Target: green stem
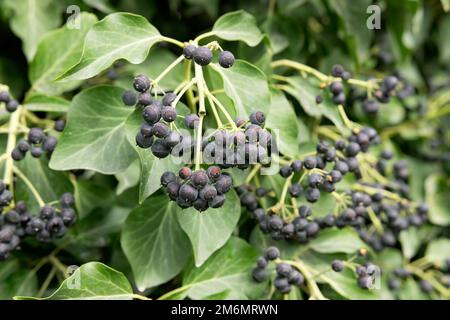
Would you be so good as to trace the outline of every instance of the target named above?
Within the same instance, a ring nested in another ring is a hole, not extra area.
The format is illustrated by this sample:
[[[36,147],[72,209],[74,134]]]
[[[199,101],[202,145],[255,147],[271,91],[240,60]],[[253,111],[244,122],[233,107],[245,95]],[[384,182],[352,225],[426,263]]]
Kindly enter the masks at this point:
[[[320,300],[326,300],[328,299],[324,297],[319,288],[308,268],[300,261],[285,261],[285,262],[290,264],[296,268],[302,273],[305,278],[307,285],[308,290],[311,297]]]
[[[247,177],[245,181],[246,185],[247,183],[248,185],[253,178],[258,172],[260,170],[261,166],[260,164],[256,164],[251,171]]]
[[[304,72],[312,75],[322,81],[328,81],[330,77],[313,68],[308,66],[291,60],[285,59],[280,59],[282,60],[278,60],[271,63],[271,67],[274,68],[285,66],[286,67],[290,67],[302,72]]]
[[[194,97],[192,89],[192,87],[190,87],[187,92],[186,95],[188,106],[193,114],[196,110],[196,106],[194,101]],[[192,60],[187,60],[185,63],[185,81],[190,81],[191,79],[191,72]]]
[[[223,124],[219,116],[215,105],[213,101],[210,97],[211,96],[207,96],[209,103],[217,124],[219,128],[220,127],[223,127]]]
[[[209,31],[211,32],[207,32],[198,36],[194,39],[194,43],[198,43],[199,41],[208,37],[214,36],[215,34],[215,32],[213,31]]]
[[[175,67],[185,59],[183,55],[180,56],[162,71],[158,77],[152,81],[153,85],[158,85],[159,82]]]
[[[234,121],[226,109],[217,98],[208,91],[207,90],[206,95],[212,99],[214,103],[218,106],[221,111],[225,116],[230,124],[231,124],[234,130],[236,130],[238,129]]]
[[[20,118],[23,111],[23,106],[19,106],[15,112],[11,114],[9,123],[7,144],[5,152],[9,157],[6,159],[4,176],[3,180],[5,184],[9,185],[10,192],[14,195],[13,174],[14,161],[10,155],[16,144],[16,136]]]
[[[54,265],[44,281],[37,295],[39,298],[43,296],[48,288],[56,273],[57,269]]]
[[[161,39],[161,41],[163,41],[174,44],[182,48],[186,47],[185,46],[184,43],[172,38],[163,36],[159,39]]]
[[[192,284],[188,284],[188,285],[183,286],[175,289],[167,293],[166,293],[158,298],[157,300],[166,300],[170,297],[174,295],[185,291],[192,287]]]
[[[180,90],[175,99],[172,103],[172,106],[175,107],[176,107],[177,103],[181,100],[182,97],[188,89],[192,87],[196,82],[197,81],[195,77],[194,78],[193,77],[189,83],[188,83]]]

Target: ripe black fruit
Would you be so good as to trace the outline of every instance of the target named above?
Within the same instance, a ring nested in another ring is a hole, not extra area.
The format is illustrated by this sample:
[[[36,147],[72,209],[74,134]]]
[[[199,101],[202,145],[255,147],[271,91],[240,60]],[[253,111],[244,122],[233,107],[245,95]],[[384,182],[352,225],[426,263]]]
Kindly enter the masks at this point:
[[[145,107],[143,111],[142,115],[146,122],[147,122],[150,124],[154,124],[160,120],[161,116],[160,108],[155,104],[151,104],[151,105]]]
[[[229,51],[222,51],[219,55],[219,63],[223,68],[227,68],[231,67],[234,63],[235,62],[235,58],[233,54]]]
[[[167,171],[162,174],[160,179],[161,185],[165,187],[171,182],[177,181],[176,180],[176,176],[173,172],[169,171]]]
[[[186,115],[185,120],[185,124],[188,128],[193,129],[197,127],[199,122],[199,117],[195,114],[188,114],[190,115]]]
[[[28,141],[33,144],[37,144],[41,143],[45,136],[44,132],[43,131],[41,128],[33,127],[35,128],[31,128],[28,134]]]
[[[265,121],[265,116],[263,112],[259,111],[256,111],[252,113],[249,118],[251,123],[259,126],[263,124]]]
[[[221,194],[219,194],[211,200],[209,202],[209,206],[212,208],[217,208],[222,207],[225,201],[225,196]]]
[[[224,194],[228,192],[231,189],[233,181],[232,180],[231,176],[230,176],[226,174],[222,174],[217,180],[215,184],[215,187],[218,193],[220,194]]]
[[[122,95],[122,100],[125,105],[129,106],[133,106],[137,103],[137,99],[136,95],[133,91],[129,90],[126,90]]]
[[[151,148],[152,154],[159,158],[163,158],[167,157],[170,153],[170,150],[163,140],[159,139],[161,140],[157,140],[152,144]]]
[[[194,57],[194,53],[197,47],[193,45],[189,44],[185,46],[183,50],[183,54],[186,59],[192,59]]]
[[[136,143],[140,148],[144,148],[145,149],[150,148],[153,144],[154,139],[153,136],[145,136],[141,133],[143,132],[138,132],[136,136]]]
[[[158,122],[154,124],[152,128],[152,134],[157,137],[160,138],[165,138],[170,132],[170,131],[169,127],[165,124],[161,122]]]
[[[176,94],[172,92],[169,92],[165,94],[162,100],[163,107],[164,106],[170,106],[174,100],[175,100],[177,96]]]
[[[193,54],[193,58],[196,64],[197,63],[199,65],[204,66],[208,65],[211,62],[212,58],[212,53],[210,49],[206,47],[198,47],[194,50]]]
[[[31,151],[31,155],[36,158],[37,158],[41,157],[44,152],[44,150],[40,147],[32,147]]]
[[[19,105],[19,102],[16,100],[10,100],[6,105],[6,109],[8,112],[12,112],[16,111]]]
[[[144,75],[139,75],[135,77],[133,82],[133,86],[137,92],[145,92],[150,89],[150,80]]]
[[[278,248],[273,246],[270,247],[266,249],[264,257],[269,260],[274,260],[280,257],[280,252]]]
[[[18,149],[20,148],[17,147],[12,150],[11,155],[12,159],[16,161],[20,161],[25,158],[25,153]]]
[[[66,123],[64,119],[59,119],[55,121],[54,128],[56,131],[61,132],[64,130],[65,126]]]
[[[162,116],[162,118],[167,122],[172,122],[176,119],[177,115],[176,109],[173,107],[169,106],[164,106],[161,112]]]
[[[146,106],[151,104],[155,101],[152,98],[151,94],[149,92],[139,93],[138,101],[139,105],[144,106]]]
[[[332,268],[335,272],[339,272],[343,270],[345,265],[344,266],[344,262],[340,260],[334,260],[332,263],[331,268],[332,266]]]
[[[198,190],[193,187],[193,186],[189,184],[185,184],[181,186],[179,190],[179,197],[187,202],[192,202],[196,200],[198,196]]]
[[[304,159],[303,165],[305,168],[310,170],[315,168],[317,164],[317,158],[315,157],[309,156]]]
[[[42,145],[43,150],[50,153],[53,152],[56,147],[57,143],[57,139],[55,137],[51,136],[47,136],[44,141]]]
[[[196,170],[198,171],[194,171],[191,176],[191,182],[194,187],[198,189],[204,188],[203,187],[207,184],[209,180],[208,176],[206,172],[202,170]]]

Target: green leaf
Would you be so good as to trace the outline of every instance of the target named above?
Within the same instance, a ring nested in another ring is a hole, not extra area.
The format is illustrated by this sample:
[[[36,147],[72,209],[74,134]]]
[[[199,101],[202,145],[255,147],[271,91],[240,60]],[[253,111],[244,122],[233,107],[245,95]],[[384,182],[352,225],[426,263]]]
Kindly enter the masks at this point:
[[[402,246],[402,250],[403,254],[407,259],[411,259],[417,252],[420,247],[421,243],[420,240],[417,235],[417,229],[415,228],[409,228],[409,229],[401,231],[400,235],[399,236],[399,240]]]
[[[79,63],[65,73],[62,77],[65,81],[72,80],[81,80],[91,78],[107,68],[115,61],[119,59],[125,59],[134,64],[138,64],[144,61],[148,54],[150,48],[157,42],[161,40],[161,36],[157,29],[147,21],[144,17],[128,13],[115,13],[105,17],[104,19],[94,25],[88,33],[84,45],[83,53]]]
[[[374,32],[366,26],[366,21],[369,17],[366,11],[372,0],[362,0],[357,2],[349,0],[330,0],[329,2],[340,18],[345,28],[345,38],[348,46],[356,61],[359,63],[368,58],[369,54],[369,48]]]
[[[35,112],[58,112],[64,113],[68,111],[70,105],[70,101],[60,97],[50,96],[45,94],[37,93],[33,93],[28,96],[24,102],[24,106],[29,110]]]
[[[128,217],[124,225],[121,237],[121,242],[123,250],[129,261],[133,271],[136,284],[140,291],[156,286],[169,280],[178,274],[184,266],[190,254],[190,247],[188,239],[180,227],[176,216],[179,209],[175,203],[170,201],[165,195],[153,195],[142,204],[133,210]]]
[[[115,176],[119,182],[117,186],[116,193],[118,195],[122,194],[124,191],[138,184],[140,179],[140,164],[139,160],[136,160],[131,163],[131,165],[124,171],[116,174]]]
[[[111,86],[98,86],[83,91],[72,100],[66,127],[59,140],[58,145],[50,160],[50,167],[54,170],[88,169],[107,174],[113,174],[125,170],[135,158],[135,151],[126,138],[125,122],[128,116],[135,109],[124,106],[121,97],[123,89]]]
[[[309,242],[308,246],[313,250],[322,253],[332,253],[339,252],[351,254],[356,252],[362,248],[367,248],[367,245],[360,240],[359,236],[355,230],[350,228],[338,229],[334,228],[332,229],[328,229],[321,231],[318,237]]]
[[[297,157],[299,154],[298,141],[299,129],[297,119],[297,117],[293,108],[282,92],[274,90],[272,92],[272,97],[270,109],[266,119],[266,126],[271,129],[277,137],[278,147],[280,152],[293,158]]]
[[[441,238],[432,241],[428,246],[426,250],[425,256],[426,260],[431,262],[436,265],[442,268],[445,264],[446,260],[450,259],[450,240],[445,238]]]
[[[113,190],[104,184],[97,183],[96,181],[88,180],[77,180],[75,184],[75,197],[78,216],[82,218],[89,214],[94,208],[101,207],[110,206],[114,199],[114,195]]]
[[[293,96],[301,105],[304,111],[309,115],[316,118],[325,117],[335,124],[338,129],[345,132],[347,130],[345,127],[339,114],[337,106],[332,103],[328,93],[322,92],[319,87],[319,83],[313,83],[314,80],[310,80],[299,76],[288,77],[289,85],[285,87],[286,92]],[[316,96],[320,94],[324,97],[323,102],[319,104],[316,103]]]
[[[236,226],[239,219],[241,210],[239,198],[232,189],[226,196],[226,200],[223,207],[216,209],[209,209],[204,212],[199,212],[193,208],[185,210],[178,211],[178,220],[182,229],[186,232],[191,242],[194,251],[195,263],[197,267],[203,264],[212,254],[223,246],[228,240]]]
[[[21,267],[18,260],[10,258],[9,260],[0,263],[0,299],[5,300],[10,299],[16,295],[34,295],[37,291],[37,278],[35,273],[30,270]]]
[[[47,160],[43,158],[39,159],[33,158],[31,155],[27,155],[23,160],[17,163],[18,167],[38,191],[41,197],[46,203],[58,200],[63,193],[73,191],[73,187],[66,173],[54,171],[49,169]],[[26,202],[30,211],[35,211],[39,210],[39,205],[33,194],[25,183],[18,178],[20,182],[16,184],[16,188],[17,198]]]
[[[241,41],[245,42],[248,46],[255,46],[261,41],[263,37],[260,31],[257,26],[256,20],[253,16],[242,10],[238,10],[240,11],[230,12],[220,17],[215,23],[212,30],[212,33],[222,39],[232,41]]]
[[[433,174],[428,177],[425,181],[426,202],[430,205],[431,209],[429,213],[429,217],[430,221],[437,225],[444,226],[450,225],[450,197],[448,196],[448,192],[450,184],[450,180],[443,177],[437,174]]]
[[[14,14],[10,21],[11,28],[16,35],[22,40],[23,50],[28,61],[32,59],[37,49],[38,43],[42,36],[59,25],[61,21],[61,16],[58,11],[58,7],[54,1],[50,0],[21,0],[23,1],[6,0],[5,5],[13,10]]]
[[[80,59],[83,49],[83,44],[86,34],[97,21],[95,15],[87,13],[82,13],[79,19],[80,29],[71,28],[67,25],[46,35],[40,42],[36,54],[29,67],[29,77],[33,90],[51,95],[57,95],[75,88],[80,85],[80,81],[55,82],[55,78],[68,69],[74,66]]]
[[[265,284],[259,284],[252,280],[251,276],[251,272],[258,254],[255,250],[244,241],[238,238],[232,237],[225,246],[211,256],[201,267],[197,268],[192,264],[187,270],[183,277],[183,285],[189,289],[185,293],[192,299],[200,299],[229,290],[228,299],[253,299],[260,298],[265,288]]]
[[[249,114],[254,111],[257,110],[267,113],[270,107],[270,93],[266,78],[263,72],[248,62],[241,60],[236,60],[235,65],[231,68],[225,69],[216,64],[210,64],[211,68],[218,74],[220,75],[223,81],[223,86],[227,96],[233,100],[238,116],[248,118]]]
[[[15,297],[16,300],[130,300],[133,296],[133,291],[131,286],[126,277],[121,273],[99,262],[90,262],[79,267],[70,277],[63,281],[60,287],[51,295],[45,298],[41,298],[18,296]]]

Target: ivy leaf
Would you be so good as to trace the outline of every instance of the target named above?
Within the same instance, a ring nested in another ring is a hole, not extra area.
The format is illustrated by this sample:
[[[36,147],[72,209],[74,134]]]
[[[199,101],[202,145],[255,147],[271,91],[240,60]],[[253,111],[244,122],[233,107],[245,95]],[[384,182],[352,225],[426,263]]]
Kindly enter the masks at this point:
[[[263,36],[257,26],[256,20],[253,16],[242,10],[238,10],[240,11],[230,12],[220,17],[215,23],[212,30],[212,33],[220,38],[231,41],[241,41],[245,42],[248,46],[255,46],[262,40]]]
[[[297,157],[299,155],[298,142],[299,128],[295,112],[292,106],[283,94],[278,90],[272,90],[272,98],[269,112],[266,121],[266,126],[271,129],[277,137],[278,147],[280,152],[293,158]]]
[[[448,197],[448,193],[450,182],[450,180],[447,180],[437,174],[433,174],[428,177],[425,181],[425,185],[426,201],[430,206],[432,208],[429,213],[430,221],[437,225],[444,226],[450,225],[450,212],[448,209],[450,206],[450,198]]]
[[[131,163],[131,165],[124,171],[116,174],[115,176],[119,183],[118,184],[116,190],[116,194],[119,195],[121,194],[128,189],[135,186],[139,183],[141,171],[140,173],[140,164],[139,160],[136,160]]]
[[[58,10],[58,7],[54,1],[50,0],[24,0],[22,1],[6,0],[5,5],[13,10],[14,14],[10,21],[10,25],[13,32],[22,40],[23,50],[28,61],[32,59],[37,49],[38,43],[42,36],[59,25],[61,21],[61,16]]]
[[[331,6],[336,12],[341,19],[342,22],[345,27],[345,39],[350,50],[355,58],[355,60],[360,62],[367,58],[369,54],[369,48],[374,32],[370,29],[366,27],[366,21],[369,16],[367,15],[366,11],[371,2],[370,0],[364,0],[356,2],[349,0],[330,0],[329,2]]]
[[[103,207],[108,206],[112,203],[114,199],[114,195],[113,190],[106,185],[97,182],[92,180],[78,180],[75,184],[75,197],[78,216],[82,218],[89,214],[92,210],[98,207]]]
[[[122,273],[111,268],[99,262],[89,262],[79,267],[70,277],[63,281],[60,287],[51,295],[45,298],[40,298],[21,296],[13,297],[17,300],[130,300],[133,296],[133,291],[131,286],[127,279]]]
[[[319,85],[308,79],[298,76],[288,77],[289,86],[285,86],[285,91],[294,97],[301,105],[304,111],[309,115],[316,118],[325,117],[335,124],[338,129],[344,132],[346,129],[339,114],[337,106],[333,104],[328,94],[323,94],[323,103],[317,104],[315,100],[317,95],[322,93],[321,92]]]
[[[228,240],[236,226],[239,219],[241,210],[239,198],[232,189],[226,196],[226,200],[223,207],[216,209],[209,209],[204,212],[199,212],[193,208],[185,210],[178,211],[178,220],[182,229],[186,232],[191,242],[194,251],[195,263],[197,267],[202,265],[212,254],[223,246]]]
[[[98,21],[94,14],[82,13],[79,18],[80,20],[80,29],[71,28],[67,25],[46,35],[40,42],[36,54],[29,67],[29,77],[33,90],[51,95],[57,95],[75,88],[79,86],[81,82],[77,81],[65,82],[55,82],[55,78],[78,62],[81,56],[83,49],[83,43],[88,30]]]
[[[24,102],[24,106],[29,110],[35,112],[57,112],[63,113],[67,112],[70,105],[70,101],[60,97],[46,95],[46,94],[37,93],[33,93],[28,96]]]
[[[121,99],[123,89],[111,86],[97,86],[83,91],[72,100],[66,127],[59,140],[58,145],[50,160],[50,168],[57,170],[87,169],[106,174],[113,174],[125,170],[135,158],[135,152],[126,137],[125,121],[133,109],[125,107]]]
[[[228,97],[233,100],[238,116],[247,119],[250,113],[257,110],[267,113],[270,107],[270,93],[266,78],[263,72],[253,65],[243,60],[236,60],[235,65],[231,68],[225,69],[215,64],[210,64],[211,68],[218,74],[220,75],[223,81],[223,86]]]
[[[141,16],[128,13],[113,13],[94,25],[88,33],[85,40],[83,53],[79,63],[60,77],[66,81],[73,80],[81,80],[91,78],[107,68],[115,61],[119,59],[125,59],[134,64],[139,64],[145,60],[151,47],[162,38],[158,30],[152,25],[145,18]]]
[[[427,296],[421,289],[418,282],[412,278],[407,278],[403,283],[400,289],[399,296],[400,299],[405,300],[426,300],[430,299]]]
[[[446,260],[450,259],[450,240],[445,238],[441,238],[432,241],[428,246],[426,250],[425,256],[427,260],[440,267],[444,267]]]
[[[136,284],[140,291],[156,286],[169,280],[179,273],[184,266],[189,256],[190,248],[189,241],[180,227],[176,216],[179,209],[175,203],[170,201],[165,195],[153,195],[130,213],[124,225],[121,237],[121,242],[123,250],[129,261],[133,271]]]
[[[20,267],[19,261],[15,259],[10,259],[1,263],[0,264],[0,299],[4,300],[9,299],[16,295],[34,295],[37,291],[37,278],[35,273],[30,270],[25,269]]]
[[[66,173],[54,171],[48,168],[48,162],[45,158],[38,159],[28,156],[21,161],[17,163],[17,166],[28,179],[35,188],[37,188],[40,195],[44,202],[48,203],[59,199],[62,194],[66,192],[73,192],[73,187]],[[39,210],[39,205],[29,187],[18,178],[20,182],[16,184],[16,190],[18,198],[26,202],[27,206],[30,211],[35,211]]]
[[[350,254],[355,252],[362,248],[367,248],[367,245],[361,241],[357,233],[354,229],[349,228],[339,229],[334,228],[332,229],[327,229],[322,231],[317,238],[313,239],[308,245],[312,250],[322,253],[332,253],[339,252],[346,253]]]
[[[406,230],[402,230],[399,236],[399,240],[401,244],[403,254],[405,258],[410,259],[414,257],[420,248],[423,243],[427,243],[433,239],[436,235],[439,232],[437,228],[430,225],[425,225],[418,228],[409,228]]]
[[[225,246],[211,256],[201,267],[197,268],[192,264],[187,270],[183,277],[183,285],[189,288],[185,294],[192,299],[202,299],[228,290],[227,299],[253,299],[260,298],[265,288],[265,283],[259,284],[252,280],[251,275],[251,271],[259,254],[249,245],[244,241],[238,238],[232,237]]]

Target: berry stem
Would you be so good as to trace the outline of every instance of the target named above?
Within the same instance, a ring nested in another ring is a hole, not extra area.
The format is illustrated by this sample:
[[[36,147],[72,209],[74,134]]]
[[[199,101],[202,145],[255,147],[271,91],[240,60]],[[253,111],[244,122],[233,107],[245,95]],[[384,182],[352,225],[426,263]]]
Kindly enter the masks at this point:
[[[213,101],[219,108],[225,116],[230,124],[231,124],[234,130],[236,130],[238,129],[232,118],[225,108],[217,98],[208,91],[206,91],[206,95],[212,99]]]
[[[351,121],[349,119],[346,113],[345,112],[343,105],[338,105],[338,111],[343,121],[345,126],[351,130],[355,127],[355,124]]]
[[[175,294],[181,293],[187,290],[191,287],[192,287],[192,284],[188,284],[188,285],[183,286],[175,289],[171,291],[166,293],[158,298],[157,300],[167,300],[172,296],[177,295]]]
[[[201,149],[202,143],[202,139],[203,119],[206,114],[205,99],[205,92],[206,86],[203,75],[203,71],[201,66],[195,63],[195,77],[197,80],[197,84],[199,99],[199,109],[198,113],[199,117],[199,121],[197,131],[196,149],[195,160],[195,170],[199,170],[200,168],[202,153]]]
[[[176,66],[184,60],[184,56],[182,55],[181,55],[162,71],[157,78],[152,81],[153,86],[157,86],[160,81]]]
[[[326,300],[328,299],[324,297],[316,283],[308,267],[305,265],[300,261],[295,261],[287,260],[289,261],[283,261],[289,264],[290,264],[296,268],[302,273],[305,278],[307,285],[308,290],[311,297],[320,300]]]
[[[210,96],[207,96],[208,101],[211,107],[211,109],[215,118],[216,122],[218,126],[219,127],[223,127],[223,124],[219,116],[215,105],[213,101]]]
[[[372,208],[372,207],[369,206],[367,209],[367,212],[370,219],[372,223],[376,230],[379,234],[383,234],[384,229],[383,228],[382,224],[378,217],[376,215]]]
[[[193,42],[195,43],[193,44],[198,44],[199,41],[208,37],[214,36],[215,34],[215,32],[213,31],[209,31],[211,32],[207,32],[200,35],[195,38]]]
[[[183,96],[186,91],[194,85],[197,81],[197,80],[195,77],[191,79],[191,81],[183,86],[177,95],[174,101],[171,103],[173,107],[177,107],[176,106]]]
[[[292,177],[293,179],[293,174],[287,178],[284,184],[280,198],[279,203],[283,205],[284,205],[286,198],[289,186],[291,185]]]
[[[13,173],[17,175],[27,186],[32,193],[38,203],[40,207],[43,207],[45,204],[39,193],[28,178],[15,166],[13,166]]]
[[[38,292],[37,297],[41,298],[44,295],[48,288],[51,282],[56,274],[57,268],[54,266],[53,266],[43,283]]]
[[[166,42],[174,44],[180,47],[180,48],[184,48],[185,47],[184,43],[175,39],[169,37],[163,36],[161,36],[160,40]]]
[[[260,170],[261,166],[260,164],[256,164],[256,166],[255,164],[251,171],[247,177],[245,181],[246,185],[247,183],[248,185],[255,176],[258,172]]]
[[[189,88],[188,89],[186,95],[188,106],[193,114],[196,110],[195,102],[192,87],[191,87]],[[191,60],[187,60],[185,63],[185,81],[190,81],[191,77],[191,72],[192,62]]]
[[[308,73],[314,76],[320,80],[323,81],[329,81],[329,76],[328,76],[313,68],[308,66],[291,60],[285,59],[280,59],[282,60],[278,60],[271,63],[271,67],[273,68],[282,67],[284,66],[293,68],[302,72]]]

